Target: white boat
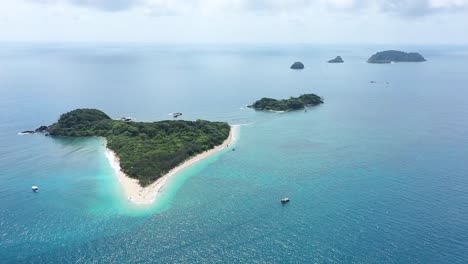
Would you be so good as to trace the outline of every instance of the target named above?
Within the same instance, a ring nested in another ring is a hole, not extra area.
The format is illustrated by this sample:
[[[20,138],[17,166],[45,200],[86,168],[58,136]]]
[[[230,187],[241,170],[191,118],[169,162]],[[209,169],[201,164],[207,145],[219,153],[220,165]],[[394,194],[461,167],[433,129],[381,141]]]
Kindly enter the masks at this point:
[[[286,197],[281,199],[281,203],[288,203],[290,201],[289,198]]]
[[[135,121],[134,118],[130,117],[123,117],[119,120],[126,122],[131,122]]]
[[[39,187],[37,186],[32,186],[32,190],[35,192],[38,192],[39,191]]]
[[[177,117],[182,116],[182,113],[178,112],[176,113],[174,113],[171,115],[175,118],[179,118]]]

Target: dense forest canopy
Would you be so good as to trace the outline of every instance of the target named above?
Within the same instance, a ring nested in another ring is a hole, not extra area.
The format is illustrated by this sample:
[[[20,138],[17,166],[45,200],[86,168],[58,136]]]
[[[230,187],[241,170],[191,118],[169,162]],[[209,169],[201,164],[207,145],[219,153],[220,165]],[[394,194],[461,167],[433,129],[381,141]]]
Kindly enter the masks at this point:
[[[107,146],[119,156],[122,170],[129,176],[138,180],[142,186],[149,185],[173,168],[191,157],[222,144],[229,137],[230,126],[223,122],[213,122],[201,120],[193,121],[184,121],[180,120],[174,121],[144,122],[128,122],[117,120],[113,120],[103,112],[95,109],[78,109],[62,115],[57,122],[50,127],[49,132],[51,136],[63,136],[76,137],[99,136],[107,138]]]
[[[281,111],[285,111],[300,110],[306,107],[311,106],[315,106],[323,103],[323,99],[319,96],[314,94],[305,94],[298,97],[291,97],[288,99],[279,100],[270,98],[263,98],[255,102],[252,105],[248,106],[257,110]]]

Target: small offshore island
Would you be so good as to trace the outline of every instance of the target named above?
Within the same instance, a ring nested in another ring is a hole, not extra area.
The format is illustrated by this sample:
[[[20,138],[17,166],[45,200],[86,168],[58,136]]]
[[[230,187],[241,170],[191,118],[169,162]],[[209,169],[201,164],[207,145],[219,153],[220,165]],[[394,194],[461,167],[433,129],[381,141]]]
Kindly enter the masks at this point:
[[[305,68],[304,64],[301,62],[294,62],[291,66],[290,68],[294,70],[301,70]]]
[[[386,64],[394,62],[423,62],[427,60],[420,54],[418,53],[408,53],[400,51],[393,50],[389,50],[387,51],[379,52],[373,55],[369,58],[367,62],[369,63],[380,64]]]
[[[167,181],[169,177],[186,167],[206,157],[227,147],[236,138],[233,134],[237,127],[232,127],[226,122],[213,122],[201,120],[193,121],[185,121],[181,120],[173,121],[143,122],[127,122],[120,120],[114,120],[102,111],[95,109],[78,109],[61,115],[58,122],[48,127],[49,136],[70,137],[86,137],[97,136],[106,138],[108,150],[106,154],[116,172],[120,182],[129,200],[137,204],[151,204]]]
[[[344,62],[341,56],[337,56],[336,58],[328,61],[328,63],[344,63]]]
[[[317,95],[313,94],[305,94],[298,97],[291,97],[288,99],[279,100],[270,98],[263,98],[259,100],[248,106],[250,108],[257,110],[262,110],[283,112],[288,111],[301,110],[307,107],[314,106],[324,103],[323,98]]]

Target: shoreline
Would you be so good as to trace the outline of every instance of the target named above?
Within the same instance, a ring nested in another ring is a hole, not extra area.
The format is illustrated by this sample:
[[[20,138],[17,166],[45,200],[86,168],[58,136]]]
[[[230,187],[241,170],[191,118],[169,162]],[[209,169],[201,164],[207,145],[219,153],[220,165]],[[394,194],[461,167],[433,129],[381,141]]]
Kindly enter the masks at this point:
[[[176,174],[190,166],[224,149],[229,145],[235,142],[238,135],[239,125],[232,125],[230,131],[228,138],[221,144],[209,150],[199,154],[187,160],[171,170],[151,184],[145,187],[140,186],[139,181],[129,177],[121,170],[118,156],[110,149],[106,147],[105,155],[114,171],[122,190],[129,201],[137,205],[150,205],[154,203],[158,197],[164,190],[168,183]]]

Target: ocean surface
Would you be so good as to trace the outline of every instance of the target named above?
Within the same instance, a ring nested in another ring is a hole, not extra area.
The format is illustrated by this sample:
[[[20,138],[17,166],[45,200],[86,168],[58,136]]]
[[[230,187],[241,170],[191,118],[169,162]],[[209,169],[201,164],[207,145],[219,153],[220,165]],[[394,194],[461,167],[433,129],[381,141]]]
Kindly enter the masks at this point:
[[[27,44],[2,43],[0,49],[0,263],[122,263],[126,262],[195,263],[468,263],[468,46],[327,46],[305,45],[275,46],[270,45],[176,46],[117,44]],[[181,112],[186,120],[207,119],[242,124],[235,152],[227,151],[213,156],[182,172],[169,184],[162,199],[152,207],[139,208],[128,203],[104,154],[104,141],[99,138],[59,139],[36,135],[17,135],[22,131],[53,123],[64,112],[83,107],[100,109],[115,118],[130,116],[140,121],[170,120],[169,112]],[[311,92],[323,96],[326,103],[305,112],[277,113],[252,111],[244,106],[262,97],[285,98]],[[398,49],[421,52],[428,62],[375,65],[364,62],[374,53],[385,49]],[[288,68],[295,61],[303,61],[307,69],[294,72]],[[344,64],[326,64],[338,54],[345,60]],[[283,206],[278,200],[288,196],[292,202]],[[40,187],[40,193],[31,192],[32,184]]]

